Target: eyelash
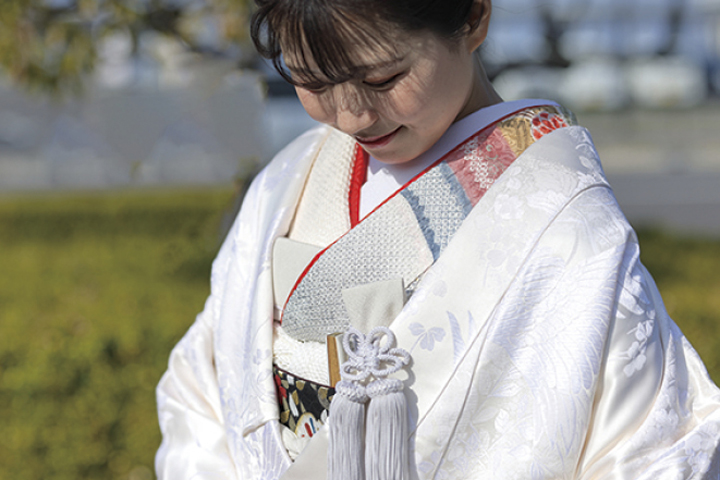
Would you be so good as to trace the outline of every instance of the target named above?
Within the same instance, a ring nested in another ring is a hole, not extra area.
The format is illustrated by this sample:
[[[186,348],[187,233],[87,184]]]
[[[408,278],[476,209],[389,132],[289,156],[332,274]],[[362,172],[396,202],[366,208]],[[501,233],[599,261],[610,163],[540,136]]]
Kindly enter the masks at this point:
[[[301,84],[300,87],[313,93],[318,94],[324,92],[328,87],[328,85],[324,84]]]

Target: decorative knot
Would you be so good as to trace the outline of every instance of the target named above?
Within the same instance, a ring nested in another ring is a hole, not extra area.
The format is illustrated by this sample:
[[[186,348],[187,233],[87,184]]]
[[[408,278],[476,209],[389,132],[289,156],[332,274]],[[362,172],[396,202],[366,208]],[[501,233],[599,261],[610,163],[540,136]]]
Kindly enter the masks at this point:
[[[401,369],[409,363],[410,357],[409,353],[401,348],[394,348],[395,336],[388,327],[376,327],[366,335],[351,327],[345,334],[343,340],[343,347],[349,359],[341,365],[342,379],[354,382],[361,382],[366,380],[371,376],[377,379],[385,378]]]

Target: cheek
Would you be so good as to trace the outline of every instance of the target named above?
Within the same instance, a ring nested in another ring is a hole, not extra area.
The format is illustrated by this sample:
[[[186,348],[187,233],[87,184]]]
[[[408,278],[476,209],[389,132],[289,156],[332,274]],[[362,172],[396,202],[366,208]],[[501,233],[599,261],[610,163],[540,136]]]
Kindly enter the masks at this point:
[[[393,90],[387,104],[388,108],[387,114],[404,123],[413,123],[417,126],[447,122],[445,117],[454,118],[464,103],[469,82],[467,78],[472,76],[472,69],[468,72],[464,65],[459,65],[451,59],[423,62],[416,66],[415,74],[397,89]]]
[[[453,112],[456,108],[453,96],[448,94],[447,90],[436,88],[415,88],[407,89],[392,96],[387,103],[388,108],[386,115],[396,121],[421,130],[431,129],[437,124],[447,123],[445,117],[453,116]]]
[[[399,123],[407,124],[411,125],[421,121],[427,112],[432,101],[426,91],[412,84],[410,85],[400,86],[392,91],[391,95],[387,96],[384,102],[379,102],[379,112],[382,116]]]
[[[301,89],[296,89],[297,95],[304,108],[310,117],[319,122],[324,123],[331,123],[332,117],[327,109],[320,100],[318,96],[314,94]]]

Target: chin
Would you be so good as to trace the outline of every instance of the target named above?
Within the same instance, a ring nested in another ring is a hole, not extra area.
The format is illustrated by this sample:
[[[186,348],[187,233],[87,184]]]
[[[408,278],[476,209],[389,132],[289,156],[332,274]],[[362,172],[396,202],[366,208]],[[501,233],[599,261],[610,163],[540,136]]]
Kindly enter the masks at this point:
[[[380,162],[390,165],[396,165],[412,161],[424,152],[424,150],[413,149],[409,151],[402,149],[401,150],[385,151],[374,152],[369,150],[367,152]]]
[[[416,157],[409,157],[405,155],[401,155],[399,154],[395,155],[389,154],[380,154],[376,155],[371,152],[367,152],[376,159],[381,162],[385,164],[392,165],[396,165],[409,162]]]

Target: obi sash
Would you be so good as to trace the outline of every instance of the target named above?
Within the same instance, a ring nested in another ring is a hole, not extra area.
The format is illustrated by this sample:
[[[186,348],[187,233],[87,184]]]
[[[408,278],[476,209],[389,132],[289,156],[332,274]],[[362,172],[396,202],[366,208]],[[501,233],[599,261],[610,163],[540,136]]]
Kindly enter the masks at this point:
[[[386,285],[401,281],[407,298],[413,293],[424,273],[439,257],[471,210],[509,165],[533,143],[544,135],[556,129],[577,124],[572,113],[558,106],[539,106],[515,112],[472,135],[405,185],[351,229],[315,256],[295,284],[284,306],[281,319],[283,329],[293,338],[303,341],[325,342],[327,335],[346,331],[353,323],[347,300],[348,292],[370,285]]]

